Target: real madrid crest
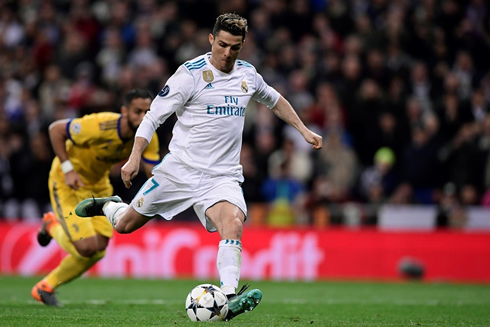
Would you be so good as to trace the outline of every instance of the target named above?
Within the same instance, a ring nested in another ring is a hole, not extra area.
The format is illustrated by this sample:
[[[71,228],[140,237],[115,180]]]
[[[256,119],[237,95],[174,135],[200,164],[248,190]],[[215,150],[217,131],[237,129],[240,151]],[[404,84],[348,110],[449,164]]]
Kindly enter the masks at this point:
[[[248,91],[248,87],[245,81],[242,81],[241,84],[241,90],[244,92],[242,93],[247,93]]]
[[[214,76],[211,70],[207,70],[202,72],[204,81],[208,83],[210,83],[214,80]]]
[[[141,197],[138,201],[137,199],[136,206],[139,208],[141,208],[143,204],[144,200],[143,196],[142,199]]]

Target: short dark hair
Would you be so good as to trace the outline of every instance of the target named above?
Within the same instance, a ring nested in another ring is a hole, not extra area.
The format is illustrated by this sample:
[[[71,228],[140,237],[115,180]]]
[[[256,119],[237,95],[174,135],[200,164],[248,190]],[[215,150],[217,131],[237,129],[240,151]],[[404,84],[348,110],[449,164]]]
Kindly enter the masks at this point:
[[[141,89],[133,89],[131,90],[125,94],[124,98],[123,103],[124,106],[128,106],[134,99],[139,98],[148,99],[146,98],[153,99],[153,97],[151,93],[147,90]]]
[[[246,19],[236,14],[232,13],[226,13],[217,17],[215,25],[214,25],[212,33],[214,37],[222,30],[236,36],[242,36],[242,42],[245,38],[245,36],[248,31],[248,27]]]

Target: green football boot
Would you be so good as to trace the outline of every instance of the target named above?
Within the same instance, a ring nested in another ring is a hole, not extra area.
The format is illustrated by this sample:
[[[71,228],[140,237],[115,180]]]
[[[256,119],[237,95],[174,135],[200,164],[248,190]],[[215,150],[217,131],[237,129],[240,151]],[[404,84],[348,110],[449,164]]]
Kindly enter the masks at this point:
[[[102,209],[105,204],[110,201],[118,203],[122,202],[122,199],[118,196],[111,196],[109,197],[101,198],[97,198],[93,197],[84,200],[77,205],[75,209],[75,213],[80,217],[85,217],[104,216]]]
[[[251,311],[259,304],[262,298],[262,292],[258,289],[254,289],[247,291],[249,287],[246,283],[237,294],[229,298],[229,310],[226,319],[227,321],[241,314],[246,312]]]

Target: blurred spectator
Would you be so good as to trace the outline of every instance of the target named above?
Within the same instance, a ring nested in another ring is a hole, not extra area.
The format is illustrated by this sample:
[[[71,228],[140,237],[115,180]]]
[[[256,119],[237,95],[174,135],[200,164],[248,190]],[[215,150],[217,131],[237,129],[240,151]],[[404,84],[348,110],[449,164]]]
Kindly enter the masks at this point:
[[[359,168],[357,158],[353,150],[341,142],[341,135],[336,131],[332,129],[325,137],[324,142],[324,146],[321,150],[316,163],[318,175],[321,187],[320,188],[321,193],[316,195],[317,198],[322,198],[322,201],[333,202],[343,202],[351,198],[351,191],[358,176],[358,172]]]
[[[412,138],[411,142],[406,148],[402,157],[401,174],[402,180],[410,184],[413,189],[413,195],[418,202],[424,204],[429,204],[433,203],[432,193],[434,188],[438,185],[438,173],[440,166],[436,151],[438,146],[436,138],[430,134],[428,130],[422,126],[415,126],[412,130]]]
[[[93,13],[91,10],[89,1],[83,0],[79,0],[77,1],[73,1],[70,8],[69,17],[70,20],[73,24],[75,30],[79,32],[88,45],[89,51],[91,56],[98,51],[97,38],[100,32],[100,26],[99,22],[95,18]]]
[[[198,28],[195,22],[190,20],[186,20],[182,22],[181,27],[180,40],[180,44],[175,55],[175,61],[182,63],[186,61],[190,58],[194,58],[199,52],[199,51],[195,45],[195,39]],[[204,40],[208,40],[205,37]]]
[[[267,175],[264,171],[259,170],[256,161],[256,157],[254,156],[254,152],[250,144],[244,143],[242,147],[240,162],[243,167],[243,172],[245,179],[245,181],[242,186],[243,192],[247,203],[260,203],[265,201],[261,193],[261,186],[265,179]]]
[[[471,109],[472,117],[473,115],[475,121],[481,123],[485,120],[486,115],[489,113],[489,105],[487,101],[485,101],[484,95],[482,91],[483,90],[477,89],[472,92],[471,101]]]
[[[289,81],[290,89],[288,93],[290,100],[291,104],[296,111],[301,113],[303,111],[313,103],[313,97],[308,90],[308,78],[304,72],[299,70],[294,70],[289,76]]]
[[[36,136],[47,131],[50,121],[44,113],[42,112],[38,102],[33,99],[30,99],[26,101],[23,114],[23,125],[25,129],[25,132],[29,138]]]
[[[24,27],[19,22],[17,18],[15,13],[7,6],[2,6],[0,17],[0,34],[2,37],[3,45],[8,48],[13,48],[21,43],[23,39],[24,35]]]
[[[107,26],[115,28],[119,30],[122,36],[123,41],[125,45],[128,49],[133,47],[136,37],[136,33],[133,22],[130,15],[130,1],[111,1],[106,9],[109,13],[109,18],[107,22]]]
[[[362,196],[370,203],[379,203],[390,197],[398,184],[398,178],[396,172],[393,168],[396,160],[395,153],[390,148],[382,147],[375,153],[374,160],[374,165],[367,168],[362,172],[360,180],[360,188]]]
[[[132,51],[128,54],[128,64],[134,68],[139,69],[145,67],[151,67],[156,63],[157,59],[157,54],[154,45],[149,24],[145,22],[141,22],[138,28],[136,36],[136,44]]]
[[[260,48],[264,48],[268,39],[270,39],[272,34],[272,30],[270,26],[269,15],[268,11],[262,10],[256,10],[252,12],[250,19],[251,21],[251,26],[255,27],[249,33],[252,34],[257,44]]]
[[[396,189],[390,198],[388,202],[391,204],[398,205],[407,205],[416,203],[413,194],[413,189],[409,183],[403,183],[398,185]]]
[[[448,227],[458,229],[464,227],[467,221],[467,218],[464,206],[458,197],[457,192],[456,186],[452,183],[447,183],[443,188],[442,196],[441,197],[438,208],[438,213],[436,219],[436,223],[438,227]]]
[[[24,201],[29,200],[32,204],[31,214],[29,217],[23,216],[25,218],[37,219],[42,216],[45,212],[49,211],[50,205],[49,193],[45,191],[48,179],[53,154],[51,151],[47,135],[43,133],[32,134],[29,140],[29,147],[31,154],[25,157],[25,161],[22,163],[21,174],[24,178],[24,180],[16,180],[24,189],[22,192],[22,197]],[[35,174],[31,174],[32,170],[36,172]]]
[[[280,165],[276,171],[268,178],[264,182],[261,188],[263,196],[269,206],[268,213],[266,219],[268,225],[273,226],[291,226],[297,223],[305,223],[303,207],[305,190],[303,184],[296,180],[291,175],[291,170],[289,161],[285,160]]]
[[[467,184],[481,185],[481,177],[483,174],[483,158],[481,158],[476,137],[477,133],[476,125],[470,124],[464,124],[453,139],[444,150],[447,151],[444,164],[445,164],[448,170],[448,176],[458,189]]]
[[[388,48],[387,51],[386,65],[392,75],[396,76],[402,79],[407,79],[409,74],[411,63],[411,59],[407,54],[403,52],[399,44],[395,43],[391,43]]]
[[[273,176],[275,172],[280,171],[280,167],[286,162],[288,162],[289,171],[289,175],[296,180],[304,184],[309,182],[313,172],[313,163],[311,157],[305,155],[297,150],[292,140],[285,138],[281,147],[281,148],[270,154],[268,161],[268,175]]]
[[[368,51],[366,61],[366,78],[370,78],[378,82],[382,88],[387,88],[390,81],[390,75],[388,70],[385,64],[386,60],[384,55],[381,50],[377,49],[372,49]]]
[[[457,56],[453,71],[459,82],[458,93],[460,100],[468,100],[471,95],[473,87],[477,84],[476,77],[473,66],[473,61],[469,54],[464,51],[460,51]]]
[[[411,73],[411,82],[409,85],[410,94],[417,99],[423,110],[425,112],[432,110],[432,103],[433,93],[432,84],[429,78],[426,66],[423,62],[417,62],[412,66]]]
[[[362,70],[361,63],[358,56],[350,55],[345,57],[342,63],[342,78],[339,84],[339,93],[341,100],[346,106],[348,109],[348,111],[352,110],[356,98],[356,94],[362,82],[362,78],[361,74]],[[354,130],[354,125],[349,129]]]
[[[44,81],[40,84],[39,91],[39,101],[43,113],[49,121],[53,121],[57,105],[61,104],[66,105],[70,90],[70,81],[62,76],[59,66],[53,64],[47,67],[44,72]]]
[[[468,184],[466,184],[461,188],[460,193],[461,204],[464,206],[471,206],[478,205],[479,194],[478,193],[477,189],[474,185]]]
[[[101,79],[104,84],[114,87],[118,84],[118,82],[124,62],[126,52],[120,31],[115,28],[108,28],[104,34],[103,45],[98,53],[96,57],[96,63],[102,71],[101,74]]]
[[[58,49],[56,60],[62,71],[63,75],[71,79],[75,79],[77,77],[75,67],[76,67],[83,62],[88,62],[90,59],[86,40],[80,32],[76,30],[72,24],[66,21],[64,28],[65,37],[61,45]]]
[[[372,79],[365,79],[362,83],[360,87],[356,102],[349,109],[349,115],[350,129],[353,134],[355,150],[359,157],[360,162],[364,165],[369,165],[372,161],[375,152],[379,147],[375,138],[380,133],[378,121],[380,116],[385,108],[381,89],[378,83]]]
[[[76,116],[78,116],[104,110],[114,110],[111,101],[113,100],[111,95],[100,88],[95,84],[94,77],[95,69],[94,65],[88,62],[83,62],[75,67],[76,79],[72,85],[69,92],[67,104],[69,110]]]

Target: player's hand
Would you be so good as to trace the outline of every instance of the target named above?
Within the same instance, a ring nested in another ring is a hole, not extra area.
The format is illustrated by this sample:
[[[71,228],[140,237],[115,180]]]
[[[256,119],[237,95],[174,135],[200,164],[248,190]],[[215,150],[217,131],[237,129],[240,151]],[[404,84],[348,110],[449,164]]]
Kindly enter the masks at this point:
[[[323,144],[323,137],[309,130],[308,129],[304,135],[303,135],[306,141],[312,145],[312,148],[318,150],[322,148]]]
[[[72,170],[65,174],[65,181],[66,185],[67,185],[75,190],[77,190],[81,187],[83,187],[85,186],[81,178],[76,171]]]
[[[130,158],[123,166],[121,169],[121,177],[126,188],[130,188],[132,184],[131,181],[134,177],[136,177],[139,171],[140,165],[140,164],[139,160],[137,160]]]

